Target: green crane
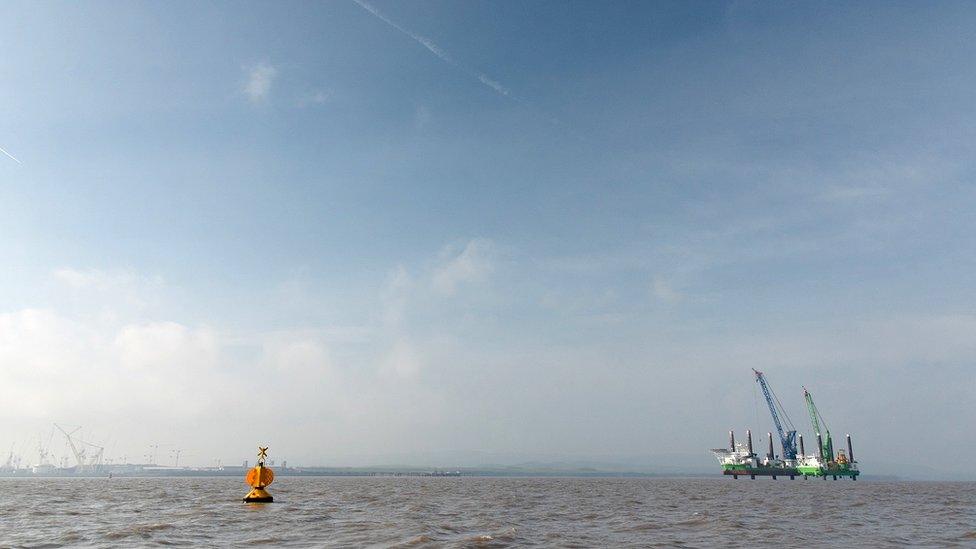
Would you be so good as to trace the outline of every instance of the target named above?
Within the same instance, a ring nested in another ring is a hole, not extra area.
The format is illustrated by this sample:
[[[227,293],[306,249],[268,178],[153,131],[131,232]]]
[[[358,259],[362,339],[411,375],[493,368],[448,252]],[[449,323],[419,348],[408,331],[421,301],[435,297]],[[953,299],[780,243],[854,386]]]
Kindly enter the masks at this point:
[[[809,391],[804,387],[804,395],[814,432],[817,436],[820,447],[821,458],[828,462],[834,461],[834,454],[830,432],[825,421],[817,408]],[[823,426],[823,431],[821,431],[821,423]]]

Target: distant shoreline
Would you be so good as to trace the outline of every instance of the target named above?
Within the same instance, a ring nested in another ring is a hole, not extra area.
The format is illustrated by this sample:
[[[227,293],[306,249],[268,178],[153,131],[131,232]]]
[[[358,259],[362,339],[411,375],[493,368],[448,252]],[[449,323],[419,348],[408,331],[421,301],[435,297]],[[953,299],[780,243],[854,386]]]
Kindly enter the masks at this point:
[[[480,469],[458,469],[450,471],[430,470],[381,470],[363,469],[291,468],[283,470],[275,468],[276,477],[373,477],[394,478],[401,477],[424,478],[458,478],[462,477],[479,478],[646,478],[669,479],[711,479],[720,480],[726,477],[718,473],[663,473],[641,472],[589,471],[549,471],[527,470],[523,471]],[[0,479],[57,479],[132,478],[205,478],[238,477],[243,476],[245,470],[181,469],[165,469],[161,470],[117,472],[44,474],[0,472]],[[864,475],[862,480],[869,481],[966,482],[973,482],[962,480],[942,480],[936,481],[908,479],[890,475]]]

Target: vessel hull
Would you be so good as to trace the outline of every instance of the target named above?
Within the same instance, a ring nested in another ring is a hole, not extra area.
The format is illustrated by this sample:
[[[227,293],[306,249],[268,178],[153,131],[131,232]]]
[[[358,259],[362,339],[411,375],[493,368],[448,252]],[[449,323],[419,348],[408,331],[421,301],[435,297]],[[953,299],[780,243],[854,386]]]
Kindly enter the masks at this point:
[[[787,476],[791,477],[799,475],[798,471],[793,468],[761,467],[747,467],[737,466],[730,468],[723,468],[723,475],[742,476]]]
[[[859,473],[858,469],[836,467],[836,468],[813,466],[799,466],[797,469],[799,473],[805,476],[826,477],[830,476],[843,477],[857,477]]]

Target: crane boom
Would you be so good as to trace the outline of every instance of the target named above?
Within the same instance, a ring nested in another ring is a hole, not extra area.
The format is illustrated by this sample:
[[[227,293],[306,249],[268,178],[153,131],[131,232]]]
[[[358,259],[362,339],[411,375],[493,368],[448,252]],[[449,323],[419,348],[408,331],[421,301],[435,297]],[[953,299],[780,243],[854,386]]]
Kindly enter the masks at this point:
[[[797,452],[796,443],[796,431],[779,401],[768,384],[763,373],[757,370],[753,369],[757,381],[760,385],[771,414],[772,418],[781,442],[784,459],[796,459]],[[780,415],[781,410],[782,416],[786,423],[786,428],[784,428]]]
[[[828,461],[832,461],[834,455],[831,436],[827,424],[818,410],[809,391],[804,387],[804,396],[814,432],[817,436],[823,435],[820,450],[824,459]],[[823,426],[823,431],[821,431],[821,423]]]
[[[77,469],[79,472],[85,469],[85,462],[84,449],[79,450],[74,441],[71,435],[79,429],[77,428],[70,433],[56,423],[54,425],[66,438],[71,450],[75,457],[77,462]]]

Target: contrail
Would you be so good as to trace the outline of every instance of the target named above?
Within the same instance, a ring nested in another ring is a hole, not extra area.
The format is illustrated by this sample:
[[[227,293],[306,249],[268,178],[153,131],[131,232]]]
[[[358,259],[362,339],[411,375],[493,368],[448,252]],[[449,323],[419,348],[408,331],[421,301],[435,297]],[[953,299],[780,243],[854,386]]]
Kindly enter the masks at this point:
[[[5,155],[13,160],[19,164],[22,164],[21,161],[5,150],[1,147],[0,148],[0,152],[1,152]]]
[[[365,0],[353,0],[356,4],[369,13],[421,45],[437,57],[498,94],[510,99],[542,114],[550,123],[565,128],[574,137],[582,141],[587,141],[584,136],[564,123],[557,117],[547,113],[543,109],[516,95],[508,88],[486,74],[472,68],[457,60],[427,37],[413,32],[394,22]]]
[[[384,15],[376,8],[363,0],[352,0],[359,6],[380,20],[404,34],[423,46],[433,54],[442,60],[455,67],[497,93],[501,95],[522,103],[526,103],[512,94],[510,90],[486,74],[472,69],[456,60],[431,40],[421,35],[410,31],[396,23]]]

